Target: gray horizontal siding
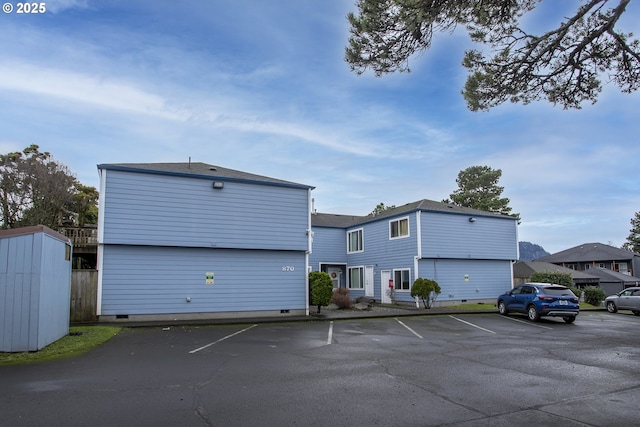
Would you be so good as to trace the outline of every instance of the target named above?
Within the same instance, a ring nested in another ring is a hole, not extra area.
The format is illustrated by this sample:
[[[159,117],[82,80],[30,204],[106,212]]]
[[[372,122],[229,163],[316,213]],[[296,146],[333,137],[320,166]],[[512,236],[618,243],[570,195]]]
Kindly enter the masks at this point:
[[[308,191],[304,189],[226,182],[223,189],[212,189],[212,180],[114,171],[106,171],[105,204],[103,214],[104,225],[103,242],[121,244],[268,249],[291,250],[307,250],[308,208]]]
[[[475,222],[469,222],[470,215],[461,215],[430,213],[423,213],[421,222],[422,228],[422,256],[426,258],[506,259],[511,260],[517,259],[517,243],[516,220],[505,219],[501,218],[475,217]]]
[[[105,246],[102,285],[102,315],[136,314],[190,313],[273,310],[306,309],[306,271],[305,252],[283,251],[244,250],[189,248]],[[214,272],[214,285],[205,284],[206,272]],[[282,271],[284,266],[293,267],[293,271]]]

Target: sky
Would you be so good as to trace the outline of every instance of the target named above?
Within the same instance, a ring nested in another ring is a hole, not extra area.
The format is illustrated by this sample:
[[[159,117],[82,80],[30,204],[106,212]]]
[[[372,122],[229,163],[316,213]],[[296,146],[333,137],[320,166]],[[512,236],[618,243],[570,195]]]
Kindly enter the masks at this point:
[[[99,187],[98,163],[201,162],[312,186],[317,212],[366,216],[380,203],[397,206],[423,199],[442,201],[457,189],[457,173],[478,164],[503,171],[499,184],[513,211],[520,214],[519,239],[540,245],[551,254],[584,243],[598,242],[618,247],[626,241],[634,214],[640,210],[640,92],[622,94],[616,86],[606,86],[595,105],[585,104],[581,110],[566,110],[543,101],[527,105],[507,103],[486,112],[469,112],[461,93],[468,72],[461,66],[464,51],[473,46],[464,32],[437,34],[430,50],[410,59],[411,72],[375,77],[372,73],[356,76],[343,59],[349,33],[346,14],[355,10],[355,0],[172,0],[46,0],[44,14],[17,14],[17,1],[5,1],[0,19],[0,153],[15,152],[35,143],[69,168],[82,184]],[[564,6],[569,13],[579,2],[543,2],[527,21],[542,28],[557,24],[563,12],[551,8]],[[640,34],[640,4],[631,2],[619,28]]]

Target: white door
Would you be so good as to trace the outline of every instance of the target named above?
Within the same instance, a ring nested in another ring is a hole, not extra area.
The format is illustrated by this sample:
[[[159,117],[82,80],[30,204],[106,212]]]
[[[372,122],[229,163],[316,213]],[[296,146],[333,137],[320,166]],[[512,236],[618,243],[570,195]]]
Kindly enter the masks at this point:
[[[391,270],[382,270],[381,273],[381,302],[384,304],[391,304],[392,301],[388,293],[389,286],[389,282],[391,279]]]
[[[365,275],[364,279],[365,291],[365,296],[375,297],[374,296],[374,266],[370,265],[372,266],[365,266]]]

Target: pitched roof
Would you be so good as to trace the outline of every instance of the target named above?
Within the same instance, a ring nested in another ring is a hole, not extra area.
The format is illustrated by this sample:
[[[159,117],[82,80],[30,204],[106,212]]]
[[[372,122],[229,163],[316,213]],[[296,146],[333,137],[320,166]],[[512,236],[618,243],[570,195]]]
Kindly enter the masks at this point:
[[[323,227],[327,227],[344,228],[352,226],[360,222],[365,217],[345,215],[331,214],[320,213],[316,213],[311,216],[311,220],[312,226]]]
[[[218,179],[226,181],[231,181],[292,187],[312,189],[316,187],[249,173],[199,162],[185,162],[183,163],[128,163],[102,164],[98,165],[98,169],[112,170],[156,174],[211,179]]]
[[[639,255],[638,254],[600,243],[587,243],[536,259],[535,261],[540,261],[556,263],[600,261],[623,260],[630,260]]]
[[[424,211],[467,214],[481,216],[502,217],[516,220],[517,218],[505,215],[494,213],[472,208],[463,207],[447,203],[425,199],[417,201],[383,211],[381,214],[374,216],[370,215],[365,218],[371,219],[375,219],[397,215],[408,212],[419,210]]]
[[[436,212],[502,218],[513,220],[517,220],[516,217],[498,214],[471,208],[462,207],[451,204],[425,199],[417,201],[400,206],[388,209],[376,215],[357,216],[326,214],[319,213],[312,215],[312,226],[336,227],[340,227],[344,228],[375,221],[416,211]]]
[[[545,272],[547,271],[563,273],[567,273],[571,275],[573,279],[597,281],[597,277],[583,271],[579,271],[547,262],[525,261],[519,261],[513,265],[513,271],[514,277],[530,277],[535,272]],[[590,273],[593,270],[589,270]]]
[[[613,271],[609,269],[603,268],[596,268],[588,270],[590,275],[598,277],[603,281],[608,282],[622,282],[622,283],[638,285],[640,282],[640,278],[628,275]]]

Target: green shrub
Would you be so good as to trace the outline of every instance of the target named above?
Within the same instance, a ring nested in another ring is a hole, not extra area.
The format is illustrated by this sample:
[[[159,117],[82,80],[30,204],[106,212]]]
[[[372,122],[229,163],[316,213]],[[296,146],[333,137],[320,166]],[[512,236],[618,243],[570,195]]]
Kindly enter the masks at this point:
[[[606,297],[604,290],[598,287],[587,287],[584,291],[585,296],[584,301],[589,304],[596,306],[599,306]]]
[[[352,302],[349,296],[349,289],[343,288],[339,288],[334,291],[332,296],[330,302],[336,305],[340,309],[344,309],[351,308]]]
[[[411,297],[419,297],[423,300],[424,307],[430,309],[435,301],[437,297],[441,292],[441,288],[437,282],[431,279],[417,278],[414,282],[411,289]]]
[[[583,292],[584,291],[580,289],[575,287],[570,287],[570,290],[580,299]]]
[[[333,282],[329,274],[325,272],[314,271],[309,274],[309,283],[311,291],[311,301],[312,305],[317,305],[319,314],[321,311],[321,306],[325,306],[328,305],[331,299],[333,291]]]
[[[557,284],[572,288],[574,286],[572,277],[570,273],[565,273],[550,271],[543,271],[541,272],[534,272],[531,277],[531,282],[536,282]]]

